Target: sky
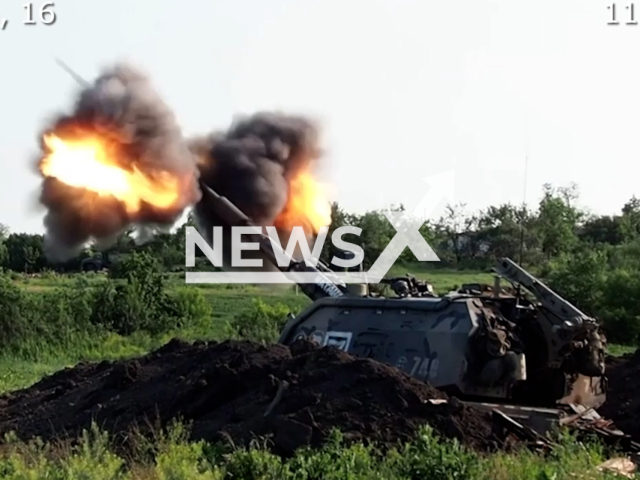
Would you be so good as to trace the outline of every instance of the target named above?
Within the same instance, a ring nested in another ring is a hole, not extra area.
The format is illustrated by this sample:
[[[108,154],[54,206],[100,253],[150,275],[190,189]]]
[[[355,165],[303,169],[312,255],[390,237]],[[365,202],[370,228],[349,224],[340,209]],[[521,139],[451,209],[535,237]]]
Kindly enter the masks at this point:
[[[270,110],[310,115],[321,121],[326,156],[318,175],[328,186],[331,200],[338,201],[346,210],[360,213],[401,203],[412,207],[427,193],[426,177],[447,173],[454,179],[453,192],[424,211],[426,216],[437,216],[447,202],[464,202],[471,211],[504,202],[537,204],[544,182],[559,186],[575,182],[579,187],[581,205],[597,214],[615,214],[632,195],[640,195],[640,156],[637,132],[640,128],[640,26],[627,26],[628,3],[615,3],[621,26],[610,26],[612,4],[605,1],[543,0],[528,2],[509,0],[459,0],[448,2],[425,0],[244,0],[130,1],[60,0],[55,2],[56,23],[24,26],[26,2],[0,2],[0,19],[10,20],[0,36],[0,221],[14,232],[42,232],[43,212],[36,207],[40,180],[31,164],[38,153],[38,132],[52,115],[72,106],[77,85],[53,60],[58,56],[84,77],[92,80],[102,68],[120,60],[130,61],[150,75],[156,88],[175,112],[186,136],[227,128],[235,115]],[[32,2],[35,16],[45,2]]]

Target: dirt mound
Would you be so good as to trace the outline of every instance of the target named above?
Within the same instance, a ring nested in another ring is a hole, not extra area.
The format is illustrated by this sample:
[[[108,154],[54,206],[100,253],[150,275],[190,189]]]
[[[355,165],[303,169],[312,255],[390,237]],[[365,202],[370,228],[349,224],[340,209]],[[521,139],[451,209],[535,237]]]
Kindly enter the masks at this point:
[[[128,431],[135,425],[143,431],[151,424],[166,424],[170,419],[178,417],[192,422],[192,435],[195,439],[218,440],[229,435],[236,444],[245,444],[256,436],[270,436],[276,451],[286,455],[301,445],[320,445],[333,427],[338,427],[352,440],[371,440],[388,444],[410,439],[421,425],[427,423],[444,436],[456,439],[476,449],[491,450],[505,446],[506,440],[495,433],[490,415],[470,408],[452,399],[447,404],[433,404],[424,400],[447,398],[443,393],[391,367],[372,360],[357,358],[333,348],[318,348],[308,343],[298,343],[289,348],[281,345],[262,346],[248,342],[198,343],[192,344],[173,341],[160,349],[136,360],[92,364],[81,364],[48,377],[30,388],[0,397],[0,434],[13,430],[23,439],[39,436],[46,440],[75,436],[94,421],[117,436]]]
[[[611,357],[607,358],[606,373],[608,380],[607,399],[604,405],[599,409],[599,413],[604,417],[612,420],[618,429],[640,441],[640,349],[634,353],[625,355],[621,357]]]

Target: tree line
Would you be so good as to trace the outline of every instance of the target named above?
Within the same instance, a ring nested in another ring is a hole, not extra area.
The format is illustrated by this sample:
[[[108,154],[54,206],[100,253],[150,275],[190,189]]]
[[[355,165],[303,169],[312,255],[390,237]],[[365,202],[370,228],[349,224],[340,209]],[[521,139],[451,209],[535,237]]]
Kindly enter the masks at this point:
[[[442,260],[433,264],[433,268],[484,269],[491,267],[496,258],[510,257],[546,281],[561,294],[581,308],[607,321],[608,329],[616,340],[638,340],[640,336],[640,199],[633,197],[615,215],[595,215],[578,207],[579,193],[575,185],[559,187],[544,185],[540,202],[534,207],[506,203],[477,211],[464,204],[448,205],[442,218],[425,221],[420,232]],[[17,272],[35,273],[47,270],[66,271],[80,271],[82,260],[96,254],[90,249],[83,251],[81,255],[63,264],[54,264],[46,260],[43,235],[11,232],[0,227],[0,268]],[[343,239],[361,245],[365,253],[364,267],[368,268],[378,257],[396,233],[381,211],[370,211],[363,214],[348,213],[337,204],[333,204],[330,232],[343,225],[352,225],[362,228],[361,236],[350,238],[347,234]],[[143,245],[136,245],[130,232],[124,232],[110,250],[114,253],[145,252],[155,257],[166,270],[184,268],[184,234],[186,226],[194,222],[190,219],[176,231],[158,235]],[[336,252],[333,243],[326,240],[321,258],[328,263]],[[408,264],[416,260],[407,248],[398,261]],[[405,210],[402,204],[392,209]]]
[[[425,220],[420,232],[442,260],[433,267],[482,268],[490,266],[496,258],[509,257],[525,265],[538,267],[586,247],[628,249],[640,240],[640,199],[634,197],[625,204],[618,215],[593,215],[577,207],[578,191],[575,185],[557,188],[545,184],[542,198],[536,208],[508,203],[473,212],[466,204],[447,205],[443,216],[436,220]],[[79,270],[81,261],[97,252],[91,248],[84,249],[78,257],[64,263],[50,263],[45,254],[43,234],[12,233],[0,223],[0,268],[23,273],[36,273],[45,270],[68,271]],[[345,240],[360,245],[365,252],[364,267],[368,268],[386,247],[396,232],[381,211],[370,211],[363,214],[350,214],[334,203],[332,207],[332,221],[327,238],[338,228],[347,224],[361,228],[360,236],[343,236]],[[108,252],[117,254],[144,251],[153,255],[168,269],[184,265],[184,233],[187,225],[195,225],[190,216],[185,223],[173,233],[159,234],[143,245],[137,245],[130,230],[122,233]],[[320,258],[328,264],[337,249],[330,241],[326,241]],[[410,250],[406,248],[399,260],[405,264],[416,260]],[[390,210],[405,210],[402,204]]]

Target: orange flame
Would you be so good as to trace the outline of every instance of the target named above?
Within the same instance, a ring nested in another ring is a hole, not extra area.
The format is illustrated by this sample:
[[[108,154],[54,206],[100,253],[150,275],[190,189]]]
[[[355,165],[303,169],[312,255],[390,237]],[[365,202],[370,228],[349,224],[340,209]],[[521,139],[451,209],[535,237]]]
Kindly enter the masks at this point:
[[[322,187],[313,177],[309,172],[301,172],[289,182],[289,195],[286,206],[275,221],[275,226],[289,230],[296,226],[302,226],[309,233],[318,233],[321,227],[330,225],[331,221],[331,208]]]
[[[129,215],[138,212],[145,203],[157,208],[167,209],[179,202],[180,192],[180,179],[167,172],[157,172],[151,177],[133,166],[133,170],[126,170],[116,163],[115,149],[110,147],[107,141],[97,134],[89,134],[73,139],[63,139],[55,134],[46,134],[43,138],[47,153],[40,163],[39,168],[44,177],[53,177],[71,187],[82,188],[96,193],[101,196],[112,196],[123,203]]]

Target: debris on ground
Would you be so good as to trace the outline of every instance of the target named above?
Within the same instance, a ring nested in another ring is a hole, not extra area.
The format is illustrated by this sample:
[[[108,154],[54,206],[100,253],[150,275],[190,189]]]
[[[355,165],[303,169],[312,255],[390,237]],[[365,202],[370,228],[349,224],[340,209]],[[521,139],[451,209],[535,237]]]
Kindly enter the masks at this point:
[[[520,442],[512,435],[499,434],[494,415],[477,410],[392,367],[370,359],[358,358],[332,347],[320,348],[311,343],[300,341],[289,347],[281,345],[265,346],[247,341],[199,342],[192,344],[174,340],[158,350],[136,359],[114,362],[86,363],[55,373],[29,388],[0,397],[0,432],[13,431],[24,440],[38,436],[45,440],[75,437],[94,422],[117,438],[123,438],[134,427],[143,432],[151,425],[167,425],[173,418],[191,422],[193,438],[214,441],[230,438],[237,445],[246,444],[255,437],[269,437],[276,452],[287,455],[300,446],[320,446],[335,426],[342,431],[346,439],[392,445],[411,439],[422,425],[427,424],[440,434],[480,451],[489,451],[517,446]]]
[[[634,478],[635,474],[637,470],[637,465],[630,459],[626,457],[618,457],[606,461],[601,464],[597,467],[597,470],[602,472],[606,471],[621,476],[629,478]]]

